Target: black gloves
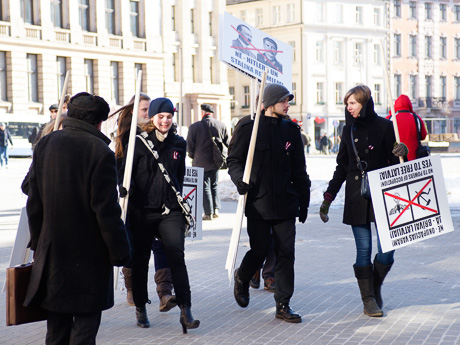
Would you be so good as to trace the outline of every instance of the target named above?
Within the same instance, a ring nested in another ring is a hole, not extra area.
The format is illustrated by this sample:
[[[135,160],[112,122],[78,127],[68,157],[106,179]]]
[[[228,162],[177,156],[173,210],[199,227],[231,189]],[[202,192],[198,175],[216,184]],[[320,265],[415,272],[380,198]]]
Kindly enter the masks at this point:
[[[241,180],[239,180],[236,185],[238,193],[241,195],[244,195],[248,193],[251,188],[251,185],[246,183]]]
[[[305,223],[306,220],[308,215],[308,207],[306,206],[301,206],[299,212],[299,222],[304,223]]]
[[[320,208],[320,212],[319,212],[321,220],[325,223],[328,222],[329,218],[328,213],[331,202],[327,200],[323,200],[323,201]]]
[[[119,192],[120,198],[125,198],[128,194],[128,193],[127,189],[123,186],[121,186],[123,185],[119,186]],[[131,192],[130,195],[131,197]]]
[[[403,157],[407,155],[409,151],[407,147],[404,143],[395,143],[392,152],[396,157]]]

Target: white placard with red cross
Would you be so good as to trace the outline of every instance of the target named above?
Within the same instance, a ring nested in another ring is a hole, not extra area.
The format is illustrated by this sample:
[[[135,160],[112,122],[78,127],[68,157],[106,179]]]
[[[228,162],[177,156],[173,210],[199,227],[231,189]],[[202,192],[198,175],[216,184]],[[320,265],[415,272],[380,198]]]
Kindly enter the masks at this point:
[[[454,230],[453,224],[447,200],[446,190],[442,172],[441,160],[439,155],[435,155],[373,171],[368,173],[370,187],[378,232],[383,253],[444,234]]]
[[[187,202],[191,208],[192,214],[195,220],[195,224],[194,227],[190,228],[189,234],[186,240],[202,240],[202,223],[203,201],[203,181],[204,169],[197,167],[188,167],[187,165],[184,178],[183,191],[182,196],[185,202]]]

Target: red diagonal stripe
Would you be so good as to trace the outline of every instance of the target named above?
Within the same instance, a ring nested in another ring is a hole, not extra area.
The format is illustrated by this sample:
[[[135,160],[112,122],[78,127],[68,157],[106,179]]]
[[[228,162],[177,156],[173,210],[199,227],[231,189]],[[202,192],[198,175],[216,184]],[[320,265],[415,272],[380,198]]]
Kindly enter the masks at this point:
[[[196,190],[196,187],[192,189],[183,199],[184,201],[188,199],[187,198]]]

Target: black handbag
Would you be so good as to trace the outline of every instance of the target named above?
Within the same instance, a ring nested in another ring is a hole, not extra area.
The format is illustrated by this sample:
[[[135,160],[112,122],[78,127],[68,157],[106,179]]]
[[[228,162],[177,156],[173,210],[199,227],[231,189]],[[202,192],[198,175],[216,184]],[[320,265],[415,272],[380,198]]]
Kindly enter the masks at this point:
[[[418,140],[418,145],[416,151],[416,158],[421,158],[425,157],[430,156],[430,148],[421,144],[421,124],[416,114],[412,113],[413,116],[416,124]]]
[[[214,163],[218,168],[219,169],[227,169],[227,165],[226,158],[219,147],[216,142],[216,138],[212,136],[209,126],[208,126],[202,121],[203,124],[206,128],[209,134],[211,142],[212,142],[213,158]]]
[[[371,200],[371,195],[368,177],[367,173],[365,170],[367,167],[367,162],[363,161],[361,161],[354,143],[353,129],[353,125],[351,128],[351,141],[354,152],[356,157],[357,165],[358,168],[361,172],[361,185],[360,190],[361,196],[368,200]],[[363,162],[365,166],[364,168],[363,166]]]

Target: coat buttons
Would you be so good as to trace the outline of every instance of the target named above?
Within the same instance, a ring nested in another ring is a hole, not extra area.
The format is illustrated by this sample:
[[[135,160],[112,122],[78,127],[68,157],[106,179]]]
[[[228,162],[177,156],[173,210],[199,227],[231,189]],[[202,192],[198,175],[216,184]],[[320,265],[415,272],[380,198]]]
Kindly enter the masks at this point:
[[[355,180],[358,180],[359,178],[359,176],[355,176]]]

